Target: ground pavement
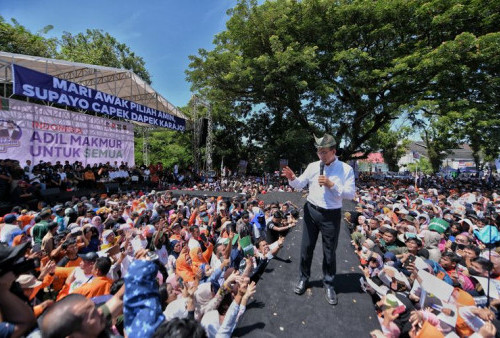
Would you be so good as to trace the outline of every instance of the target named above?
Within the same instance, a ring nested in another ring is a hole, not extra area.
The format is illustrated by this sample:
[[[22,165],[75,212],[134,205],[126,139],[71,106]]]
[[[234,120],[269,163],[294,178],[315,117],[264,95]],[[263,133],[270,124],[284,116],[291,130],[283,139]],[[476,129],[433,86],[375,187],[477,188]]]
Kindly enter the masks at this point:
[[[312,265],[312,275],[307,291],[301,296],[294,294],[293,289],[299,275],[299,261],[303,222],[301,210],[301,218],[297,226],[287,235],[284,246],[276,257],[269,264],[257,285],[257,291],[234,332],[234,337],[340,337],[344,336],[357,337],[368,337],[371,330],[380,328],[371,298],[361,291],[359,280],[362,276],[358,268],[359,262],[350,243],[349,232],[343,221],[337,251],[337,274],[334,285],[338,295],[338,305],[332,306],[327,303],[322,283],[322,251],[321,238],[317,242]],[[302,209],[305,200],[300,193],[269,193],[258,197],[268,203],[274,201],[284,202],[291,201]],[[344,210],[354,210],[354,203],[344,200]],[[208,192],[190,192],[196,195],[214,196],[218,193]]]

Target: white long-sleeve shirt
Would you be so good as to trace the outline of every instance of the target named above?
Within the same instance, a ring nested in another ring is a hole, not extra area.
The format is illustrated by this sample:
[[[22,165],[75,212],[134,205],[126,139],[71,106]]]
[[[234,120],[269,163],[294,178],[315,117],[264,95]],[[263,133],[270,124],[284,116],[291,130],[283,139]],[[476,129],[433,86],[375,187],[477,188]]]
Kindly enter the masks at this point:
[[[320,186],[318,182],[318,178],[320,174],[320,161],[313,162],[309,164],[303,174],[288,183],[295,189],[301,189],[309,184],[309,192],[307,201],[316,206],[327,209],[333,209],[342,208],[342,199],[353,199],[355,195],[355,182],[354,173],[352,167],[336,158],[330,165],[324,165],[324,174],[330,181],[334,182],[334,186],[328,189],[325,185]]]

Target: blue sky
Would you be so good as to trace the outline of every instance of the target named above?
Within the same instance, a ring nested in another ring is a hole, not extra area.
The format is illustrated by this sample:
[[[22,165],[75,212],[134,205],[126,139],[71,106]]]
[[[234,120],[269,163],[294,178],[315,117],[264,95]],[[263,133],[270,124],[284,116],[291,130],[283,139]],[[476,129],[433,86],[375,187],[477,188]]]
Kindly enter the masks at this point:
[[[224,30],[227,19],[226,10],[236,5],[236,0],[145,0],[141,1],[121,0],[88,0],[84,1],[68,0],[0,0],[0,15],[7,21],[13,18],[34,33],[49,24],[55,27],[45,36],[50,37],[60,37],[64,31],[74,34],[90,29],[101,29],[113,36],[119,41],[126,44],[138,55],[144,58],[146,66],[152,77],[152,87],[174,105],[183,106],[187,104],[191,95],[190,85],[185,79],[185,72],[189,63],[188,55],[196,54],[199,48],[211,49],[214,35]]]

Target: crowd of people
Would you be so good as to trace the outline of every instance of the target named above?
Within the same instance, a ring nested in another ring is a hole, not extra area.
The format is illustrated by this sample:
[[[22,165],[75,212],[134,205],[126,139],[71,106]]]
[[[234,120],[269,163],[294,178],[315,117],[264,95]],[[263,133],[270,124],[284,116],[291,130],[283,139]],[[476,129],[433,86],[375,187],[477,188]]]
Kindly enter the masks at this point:
[[[367,176],[358,181],[355,210],[344,213],[345,221],[351,231],[352,242],[360,260],[360,268],[364,276],[360,281],[364,290],[372,296],[378,313],[381,329],[372,332],[372,337],[494,337],[500,330],[500,236],[497,229],[500,224],[500,186],[496,180],[476,178],[458,179],[448,179],[436,177],[424,177],[416,188],[412,182],[376,181]]]
[[[71,163],[69,161],[41,162],[34,164],[29,160],[23,164],[14,159],[0,159],[0,202],[8,202],[16,205],[27,204],[34,208],[37,202],[43,199],[43,191],[50,189],[57,189],[62,192],[79,190],[88,191],[107,191],[106,184],[113,183],[118,184],[118,191],[181,189],[247,193],[253,195],[269,191],[291,191],[293,190],[277,177],[267,174],[262,177],[230,175],[223,177],[210,177],[203,172],[196,173],[191,167],[181,169],[177,164],[172,168],[166,168],[159,162],[155,164],[136,166],[131,166],[126,162],[107,162],[103,164],[85,165],[78,161]]]
[[[227,201],[221,197],[194,197],[152,192],[147,194],[133,193],[76,198],[71,201],[55,205],[39,204],[36,210],[25,209],[25,206],[16,206],[0,220],[0,337],[28,336],[33,337],[106,336],[151,337],[175,336],[192,337],[229,337],[256,289],[255,285],[268,263],[283,246],[286,233],[297,224],[299,210],[292,202],[267,204],[249,195],[240,195]]]
[[[274,186],[264,178],[226,178],[181,184],[171,172],[175,184],[194,190],[233,191],[243,193],[230,200],[219,197],[194,197],[164,193],[134,191],[112,195],[96,194],[49,206],[36,192],[64,182],[64,189],[87,185],[70,174],[87,170],[77,164],[45,163],[21,168],[16,161],[1,160],[0,185],[14,207],[0,219],[0,336],[58,337],[63,336],[170,336],[174,331],[189,336],[227,337],[231,335],[249,300],[255,292],[255,285],[266,266],[283,245],[286,234],[298,223],[300,208],[291,202],[266,204],[256,196],[269,191],[294,191],[282,182]],[[500,302],[500,256],[499,241],[500,185],[498,180],[481,178],[451,179],[434,176],[421,177],[418,181],[375,180],[368,174],[357,179],[356,208],[344,215],[364,275],[360,285],[373,297],[382,329],[372,332],[373,337],[427,336],[494,337],[497,331]],[[131,177],[126,163],[90,167],[96,181]],[[142,183],[152,176],[150,168],[139,168]]]

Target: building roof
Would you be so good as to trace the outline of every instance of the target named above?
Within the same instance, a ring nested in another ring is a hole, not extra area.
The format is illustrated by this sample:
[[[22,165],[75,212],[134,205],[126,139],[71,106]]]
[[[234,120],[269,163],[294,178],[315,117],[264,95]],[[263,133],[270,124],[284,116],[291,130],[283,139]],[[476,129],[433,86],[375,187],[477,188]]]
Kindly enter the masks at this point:
[[[469,145],[465,144],[461,144],[457,149],[451,149],[449,155],[448,153],[444,159],[457,160],[473,160],[472,151]],[[424,142],[412,142],[409,146],[409,152],[418,152],[421,156],[428,157],[427,147]]]
[[[157,92],[146,82],[133,72],[129,70],[100,66],[47,58],[3,52],[0,51],[0,83],[12,83],[12,70],[11,65],[15,64],[54,76],[58,78],[74,82],[93,89],[107,93],[126,100],[135,102],[150,108],[165,112],[178,117],[185,119],[187,118],[179,109]]]

